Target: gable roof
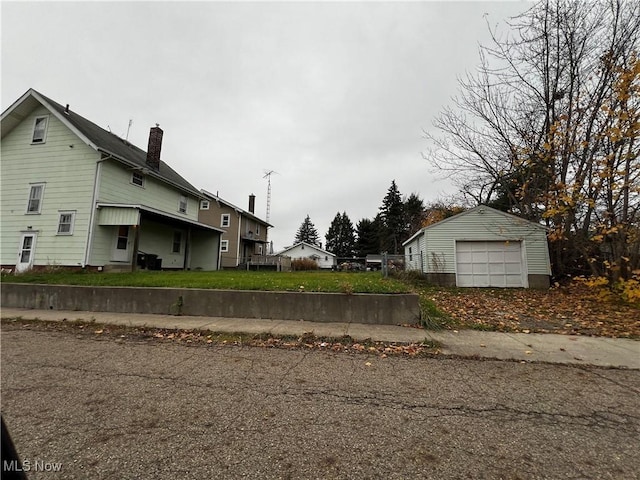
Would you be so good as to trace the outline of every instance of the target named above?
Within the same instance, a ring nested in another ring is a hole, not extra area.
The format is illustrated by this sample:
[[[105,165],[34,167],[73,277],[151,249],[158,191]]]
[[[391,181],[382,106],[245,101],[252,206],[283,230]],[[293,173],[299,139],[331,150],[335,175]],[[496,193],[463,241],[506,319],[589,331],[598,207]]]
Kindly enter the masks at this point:
[[[307,246],[313,249],[326,255],[331,255],[329,256],[335,257],[336,255],[321,248],[317,246],[304,241],[302,241],[288,247],[277,253],[277,255],[280,255],[297,247],[298,246],[302,245]]]
[[[487,210],[500,215],[512,221],[525,222],[543,230],[549,230],[545,226],[540,224],[523,218],[485,205],[479,205],[475,207],[427,226],[420,229],[402,244],[404,246],[406,245],[422,234],[427,230],[437,227],[445,223],[455,220],[472,213]]]
[[[33,89],[29,89],[25,94],[2,113],[1,122],[2,138],[16,127],[24,118],[40,104],[46,108],[85,143],[94,149],[134,169],[143,170],[145,175],[153,176],[175,187],[199,198],[204,198],[200,192],[167,164],[161,160],[158,171],[150,169],[146,162],[146,152],[127,141],[104,129],[76,113],[68,109]]]
[[[269,227],[274,227],[270,224],[251,213],[225,200],[220,197],[209,192],[207,190],[201,189],[200,191],[206,198],[228,206],[237,212],[260,223]]]

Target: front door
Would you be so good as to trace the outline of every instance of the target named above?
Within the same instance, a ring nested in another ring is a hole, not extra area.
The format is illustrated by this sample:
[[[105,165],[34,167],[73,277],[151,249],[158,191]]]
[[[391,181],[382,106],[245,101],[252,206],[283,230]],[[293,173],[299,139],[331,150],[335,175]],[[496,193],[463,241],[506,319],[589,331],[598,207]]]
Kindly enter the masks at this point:
[[[22,235],[16,266],[16,272],[22,272],[32,268],[35,253],[36,235],[35,233],[27,233]]]
[[[130,261],[130,227],[125,225],[123,226],[118,226],[117,229],[116,241],[115,244],[112,259],[113,261],[126,262]]]

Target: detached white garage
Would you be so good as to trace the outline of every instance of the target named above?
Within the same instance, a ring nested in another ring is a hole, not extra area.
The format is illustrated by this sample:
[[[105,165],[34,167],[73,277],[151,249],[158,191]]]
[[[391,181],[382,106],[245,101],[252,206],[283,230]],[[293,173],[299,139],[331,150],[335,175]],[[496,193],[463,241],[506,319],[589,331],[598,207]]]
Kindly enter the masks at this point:
[[[421,229],[404,243],[407,268],[421,271],[435,284],[465,287],[534,288],[549,288],[551,272],[545,226],[484,206],[480,206]]]

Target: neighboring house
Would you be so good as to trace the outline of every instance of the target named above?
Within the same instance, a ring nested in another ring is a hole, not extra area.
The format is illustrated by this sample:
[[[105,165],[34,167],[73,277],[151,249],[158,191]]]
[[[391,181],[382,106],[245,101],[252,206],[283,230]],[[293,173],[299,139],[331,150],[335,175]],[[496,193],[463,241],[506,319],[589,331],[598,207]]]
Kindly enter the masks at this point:
[[[250,262],[253,255],[267,255],[268,229],[271,225],[255,216],[255,196],[250,194],[249,199],[248,212],[205,190],[200,190],[204,197],[200,202],[199,213],[198,217],[200,222],[224,229],[221,239],[221,268],[235,268]]]
[[[307,258],[316,261],[320,269],[333,269],[336,265],[336,256],[332,253],[324,250],[317,246],[303,241],[284,249],[276,254],[279,256],[286,256],[290,257],[292,261],[300,259]]]
[[[418,270],[424,273],[431,282],[443,285],[456,285],[460,287],[514,287],[549,288],[551,272],[546,230],[544,226],[486,206],[479,206],[421,229],[403,244],[407,270]]]
[[[148,153],[98,126],[69,109],[31,89],[6,110],[1,116],[1,267],[19,271],[57,266],[89,269],[130,271],[138,268],[189,269],[216,270],[218,266],[221,229],[198,222],[199,203],[204,196],[160,158],[163,131],[158,126],[151,128]]]

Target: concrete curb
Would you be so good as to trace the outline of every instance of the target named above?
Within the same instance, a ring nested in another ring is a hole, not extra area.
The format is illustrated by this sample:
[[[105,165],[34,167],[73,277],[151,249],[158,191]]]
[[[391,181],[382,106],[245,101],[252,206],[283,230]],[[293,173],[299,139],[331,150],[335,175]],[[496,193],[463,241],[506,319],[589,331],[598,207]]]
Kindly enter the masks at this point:
[[[442,344],[441,354],[448,355],[506,360],[533,361],[568,364],[634,369],[640,370],[640,341],[625,339],[546,334],[505,333],[465,330],[461,331],[433,331],[394,325],[377,325],[354,323],[337,323],[284,320],[162,315],[80,311],[44,310],[12,308],[2,308],[1,315],[3,319],[10,318],[36,319],[49,321],[82,320],[114,325],[139,326],[169,329],[197,329],[221,332],[268,333],[275,335],[298,335],[309,333],[322,337],[339,337],[347,335],[356,340],[369,340],[393,343],[419,343],[428,339]]]

